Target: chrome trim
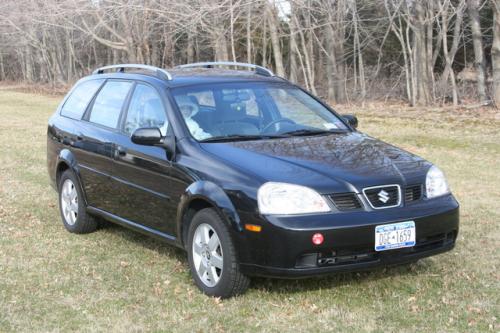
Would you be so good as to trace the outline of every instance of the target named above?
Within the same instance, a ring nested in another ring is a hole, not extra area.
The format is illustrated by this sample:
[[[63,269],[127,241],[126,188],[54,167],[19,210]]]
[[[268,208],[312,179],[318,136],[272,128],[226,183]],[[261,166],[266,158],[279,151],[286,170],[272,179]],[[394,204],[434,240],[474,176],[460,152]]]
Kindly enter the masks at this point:
[[[155,73],[159,78],[168,80],[172,80],[172,75],[167,71],[161,68],[160,68],[153,66],[141,64],[118,64],[116,65],[112,65],[101,67],[95,70],[92,74],[102,74],[105,70],[116,69],[118,73],[119,72],[124,72],[126,68],[139,69],[141,69],[151,71]]]
[[[362,192],[366,200],[372,209],[383,209],[397,207],[401,205],[402,201],[402,193],[401,186],[398,184],[389,184],[385,185],[382,185],[369,187],[363,188]],[[374,189],[380,188],[393,187],[397,187],[398,191],[398,200],[397,204],[389,206],[379,207],[377,207],[373,206],[370,200],[364,191]]]
[[[268,76],[275,76],[272,71],[262,66],[257,65],[248,63],[235,62],[225,61],[221,61],[217,62],[202,62],[180,65],[174,68],[195,68],[200,67],[209,68],[212,66],[235,66],[249,68],[254,69],[256,73]]]

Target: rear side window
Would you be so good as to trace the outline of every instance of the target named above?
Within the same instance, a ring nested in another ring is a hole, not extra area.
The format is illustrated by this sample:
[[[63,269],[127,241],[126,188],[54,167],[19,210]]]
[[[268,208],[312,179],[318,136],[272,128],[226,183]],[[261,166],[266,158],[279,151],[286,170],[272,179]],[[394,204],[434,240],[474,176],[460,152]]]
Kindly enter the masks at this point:
[[[61,111],[61,115],[71,118],[76,119],[81,119],[90,101],[94,95],[101,85],[104,80],[100,79],[101,80],[91,80],[80,83],[73,91],[64,104]]]
[[[132,85],[132,82],[126,81],[108,81],[100,91],[95,100],[90,114],[89,121],[98,124],[111,128],[117,128],[122,108],[128,93]]]

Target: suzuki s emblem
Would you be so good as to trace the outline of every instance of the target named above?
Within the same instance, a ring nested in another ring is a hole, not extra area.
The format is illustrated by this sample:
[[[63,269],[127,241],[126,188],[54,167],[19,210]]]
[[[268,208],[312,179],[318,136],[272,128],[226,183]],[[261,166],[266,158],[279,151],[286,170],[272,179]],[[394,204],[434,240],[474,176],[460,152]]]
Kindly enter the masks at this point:
[[[389,192],[388,194],[385,190],[381,190],[378,194],[378,198],[381,202],[385,204],[390,199]]]

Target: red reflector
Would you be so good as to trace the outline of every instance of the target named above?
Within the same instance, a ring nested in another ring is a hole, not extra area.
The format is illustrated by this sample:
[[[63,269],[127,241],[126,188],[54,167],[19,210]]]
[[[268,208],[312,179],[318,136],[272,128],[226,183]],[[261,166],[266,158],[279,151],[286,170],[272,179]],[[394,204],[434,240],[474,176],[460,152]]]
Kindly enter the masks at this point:
[[[324,240],[324,236],[320,233],[317,233],[312,236],[312,243],[316,245],[320,245],[322,244]]]

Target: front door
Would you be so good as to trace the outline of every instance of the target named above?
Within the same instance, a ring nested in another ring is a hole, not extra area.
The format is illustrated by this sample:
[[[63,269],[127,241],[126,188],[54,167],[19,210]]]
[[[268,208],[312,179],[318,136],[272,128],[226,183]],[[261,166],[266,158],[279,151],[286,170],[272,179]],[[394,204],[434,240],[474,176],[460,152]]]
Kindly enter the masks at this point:
[[[117,191],[114,199],[117,209],[113,213],[131,222],[136,223],[171,236],[175,235],[175,217],[176,211],[169,194],[171,162],[168,160],[166,150],[160,147],[138,145],[132,142],[130,137],[137,128],[150,127],[158,127],[165,136],[169,126],[164,105],[156,89],[149,85],[137,82],[131,97],[128,109],[124,116],[120,138],[116,141],[115,152],[115,162],[113,170],[113,177]]]

